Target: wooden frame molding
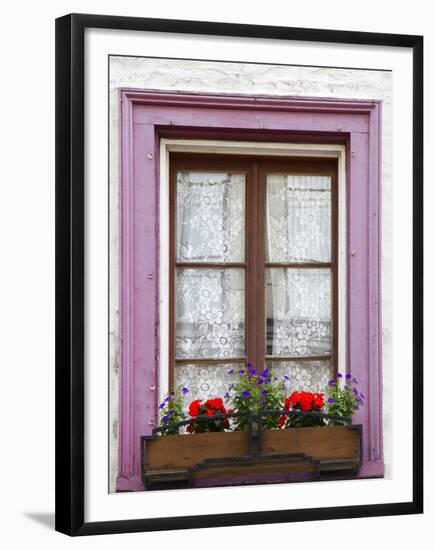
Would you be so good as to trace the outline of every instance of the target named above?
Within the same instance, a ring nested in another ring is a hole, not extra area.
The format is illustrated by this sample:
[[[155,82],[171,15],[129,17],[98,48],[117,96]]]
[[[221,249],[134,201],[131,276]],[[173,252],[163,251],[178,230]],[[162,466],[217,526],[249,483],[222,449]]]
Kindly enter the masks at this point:
[[[158,247],[160,227],[158,218],[159,144],[162,138],[206,140],[227,139],[234,141],[339,144],[346,147],[347,215],[347,369],[359,379],[367,394],[367,406],[356,419],[363,425],[363,464],[360,476],[379,476],[383,475],[381,405],[380,241],[379,179],[381,103],[376,101],[296,98],[148,91],[121,89],[120,94],[121,120],[120,136],[121,166],[121,273],[120,279],[121,357],[118,490],[143,490],[140,478],[140,437],[150,434],[157,421],[159,354],[159,328]]]

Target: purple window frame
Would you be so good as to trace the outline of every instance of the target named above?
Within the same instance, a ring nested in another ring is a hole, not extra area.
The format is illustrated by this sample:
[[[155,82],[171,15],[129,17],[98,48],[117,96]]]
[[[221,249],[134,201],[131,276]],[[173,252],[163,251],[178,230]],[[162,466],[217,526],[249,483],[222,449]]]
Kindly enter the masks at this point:
[[[382,443],[380,267],[380,170],[381,101],[377,101],[210,94],[120,89],[120,313],[120,340],[121,344],[118,471],[117,490],[143,490],[140,474],[140,436],[149,434],[157,423],[158,375],[158,232],[159,142],[161,138],[227,139],[249,141],[282,141],[344,144],[346,148],[347,212],[347,368],[366,390],[367,403],[356,419],[363,424],[363,464],[360,477],[378,477],[384,474]]]

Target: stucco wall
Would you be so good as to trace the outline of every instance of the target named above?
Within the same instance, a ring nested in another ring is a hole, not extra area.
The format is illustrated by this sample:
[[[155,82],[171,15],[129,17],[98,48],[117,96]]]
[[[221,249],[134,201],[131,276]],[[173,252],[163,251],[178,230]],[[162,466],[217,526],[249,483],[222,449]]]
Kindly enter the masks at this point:
[[[117,472],[119,365],[119,193],[118,131],[119,119],[118,88],[123,87],[150,89],[278,95],[370,99],[383,100],[382,127],[381,205],[382,232],[381,241],[381,295],[382,329],[383,403],[384,458],[386,478],[391,476],[392,420],[392,287],[391,282],[392,256],[392,213],[391,209],[392,177],[392,143],[392,73],[384,71],[286,66],[161,59],[120,57],[110,57],[110,318],[110,489],[114,491]]]

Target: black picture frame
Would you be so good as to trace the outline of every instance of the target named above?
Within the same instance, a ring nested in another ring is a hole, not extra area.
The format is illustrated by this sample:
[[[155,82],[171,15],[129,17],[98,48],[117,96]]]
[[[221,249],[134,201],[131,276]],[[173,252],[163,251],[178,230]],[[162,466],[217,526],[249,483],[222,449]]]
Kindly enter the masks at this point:
[[[80,14],[70,14],[56,20],[56,526],[56,530],[71,536],[227,526],[410,514],[423,513],[423,404],[422,399],[423,377],[423,37],[419,36],[237,24]],[[84,141],[85,116],[84,109],[84,61],[85,51],[84,32],[86,28],[112,29],[306,41],[411,48],[413,52],[413,420],[413,496],[410,502],[288,510],[275,510],[256,512],[110,521],[86,523],[84,497],[85,482],[84,405],[85,381],[84,377],[85,287],[85,244]]]

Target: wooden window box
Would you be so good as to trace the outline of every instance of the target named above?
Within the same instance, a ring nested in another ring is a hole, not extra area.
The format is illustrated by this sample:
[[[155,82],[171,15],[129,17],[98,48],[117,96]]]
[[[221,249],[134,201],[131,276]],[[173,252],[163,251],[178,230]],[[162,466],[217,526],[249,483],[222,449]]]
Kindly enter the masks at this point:
[[[354,477],[360,472],[362,457],[362,425],[303,427],[280,430],[246,431],[145,436],[141,437],[142,455],[142,479],[146,489],[157,489],[234,484],[268,483],[287,481],[298,481],[307,479],[318,480],[327,478]]]

